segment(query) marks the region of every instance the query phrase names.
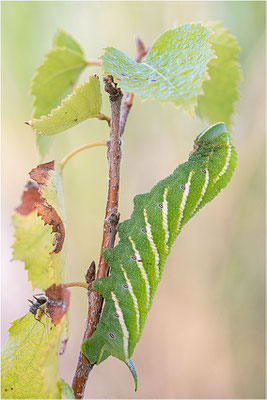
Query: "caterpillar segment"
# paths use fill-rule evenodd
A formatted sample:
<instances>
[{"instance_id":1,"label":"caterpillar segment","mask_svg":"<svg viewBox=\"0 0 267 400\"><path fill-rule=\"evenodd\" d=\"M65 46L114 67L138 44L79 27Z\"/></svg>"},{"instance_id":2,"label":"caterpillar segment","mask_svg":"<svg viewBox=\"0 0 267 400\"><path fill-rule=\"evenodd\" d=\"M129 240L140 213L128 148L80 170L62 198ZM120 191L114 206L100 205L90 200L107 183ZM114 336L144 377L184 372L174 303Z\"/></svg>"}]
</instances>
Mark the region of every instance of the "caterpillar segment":
<instances>
[{"instance_id":1,"label":"caterpillar segment","mask_svg":"<svg viewBox=\"0 0 267 400\"><path fill-rule=\"evenodd\" d=\"M193 150L190 154L188 161L178 166L172 174L154 186L149 193L138 195L134 198L134 208L131 218L120 224L118 229L120 241L116 247L105 251L104 256L111 270L110 276L98 279L94 282L93 286L105 299L103 311L99 322L93 335L82 344L82 351L87 356L91 363L99 364L111 355L125 362L131 372L135 382L135 387L137 391L137 377L135 368L130 358L141 335L157 287L161 278L166 259L175 240L185 224L208 202L212 200L227 184L230 180L236 165L237 159L236 151L231 142L231 138L225 127L224 123L216 123L198 135L194 143Z\"/></svg>"}]
</instances>

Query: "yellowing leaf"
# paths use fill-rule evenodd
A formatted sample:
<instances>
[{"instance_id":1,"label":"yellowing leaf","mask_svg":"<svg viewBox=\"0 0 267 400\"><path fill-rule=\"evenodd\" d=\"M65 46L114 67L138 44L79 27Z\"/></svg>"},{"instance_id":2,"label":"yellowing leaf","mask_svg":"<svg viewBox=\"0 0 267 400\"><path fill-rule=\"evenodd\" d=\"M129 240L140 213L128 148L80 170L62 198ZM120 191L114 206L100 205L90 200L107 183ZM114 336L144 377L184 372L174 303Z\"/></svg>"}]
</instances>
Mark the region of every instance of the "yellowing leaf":
<instances>
[{"instance_id":1,"label":"yellowing leaf","mask_svg":"<svg viewBox=\"0 0 267 400\"><path fill-rule=\"evenodd\" d=\"M50 258L50 254L53 248L51 237L51 227L47 226L45 228L41 219L37 217L37 212L36 210L25 216L18 213L14 213L12 220L14 226L16 230L15 235L15 241L13 247L13 259L24 261L26 270L28 270L28 278L32 283L33 288L46 288L52 283L49 266L51 262Z\"/></svg>"},{"instance_id":2,"label":"yellowing leaf","mask_svg":"<svg viewBox=\"0 0 267 400\"><path fill-rule=\"evenodd\" d=\"M17 208L13 218L13 223L16 229L15 234L15 241L13 247L13 258L21 260L25 262L25 267L28 271L28 278L32 283L33 288L37 287L45 289L55 283L60 283L64 281L65 276L66 254L66 248L64 244L65 234L65 218L64 203L60 168L53 162L41 164L30 172L30 176L35 182L30 182L27 186L22 198L22 204ZM42 220L38 217L41 216Z\"/></svg>"},{"instance_id":3,"label":"yellowing leaf","mask_svg":"<svg viewBox=\"0 0 267 400\"><path fill-rule=\"evenodd\" d=\"M54 328L54 335L50 339L46 347L44 357L40 360L41 372L43 379L45 388L49 393L51 398L56 398L51 396L52 393L59 393L60 387L60 383L58 373L58 353L61 335L62 333L62 328L64 325L64 319L66 318L65 316L61 323ZM57 397L61 398L61 394Z\"/></svg>"},{"instance_id":4,"label":"yellowing leaf","mask_svg":"<svg viewBox=\"0 0 267 400\"><path fill-rule=\"evenodd\" d=\"M89 76L89 82L82 84L75 88L73 95L69 96L64 100L62 101L61 106L55 109L48 115L28 122L28 123L37 133L45 135L54 135L74 126L87 119L95 117L97 118L101 116L100 112L101 108L102 100L100 88L99 78L95 76Z\"/></svg>"},{"instance_id":5,"label":"yellowing leaf","mask_svg":"<svg viewBox=\"0 0 267 400\"><path fill-rule=\"evenodd\" d=\"M153 98L161 102L171 102L176 106L180 106L189 113L193 113L195 107L197 103L197 98L202 92L202 87L203 83L207 78L207 63L214 57L214 53L208 40L212 32L206 27L199 24L186 24L173 29L169 30L160 36L152 46L147 56L146 62L138 63L133 60L120 51L109 46L102 57L102 63L105 73L113 75L113 76L123 90L140 95L144 99Z\"/></svg>"},{"instance_id":6,"label":"yellowing leaf","mask_svg":"<svg viewBox=\"0 0 267 400\"><path fill-rule=\"evenodd\" d=\"M209 62L208 69L210 80L204 82L203 87L204 95L199 97L196 112L200 117L211 123L214 123L218 121L224 121L229 128L231 117L234 111L234 103L239 99L239 92L238 87L242 77L240 65L237 60L240 50L237 39L228 31L230 30L224 28L220 22L206 25L215 33L208 39L217 57Z\"/></svg>"},{"instance_id":7,"label":"yellowing leaf","mask_svg":"<svg viewBox=\"0 0 267 400\"><path fill-rule=\"evenodd\" d=\"M24 316L12 322L9 332L9 337L7 342L2 351L2 367L1 371L2 377L2 399L41 399L50 398L54 399L61 398L57 368L58 364L57 350L59 343L62 324L55 327L52 325L49 318L45 316L42 317L43 324L35 320L33 314L29 313Z\"/></svg>"}]
</instances>

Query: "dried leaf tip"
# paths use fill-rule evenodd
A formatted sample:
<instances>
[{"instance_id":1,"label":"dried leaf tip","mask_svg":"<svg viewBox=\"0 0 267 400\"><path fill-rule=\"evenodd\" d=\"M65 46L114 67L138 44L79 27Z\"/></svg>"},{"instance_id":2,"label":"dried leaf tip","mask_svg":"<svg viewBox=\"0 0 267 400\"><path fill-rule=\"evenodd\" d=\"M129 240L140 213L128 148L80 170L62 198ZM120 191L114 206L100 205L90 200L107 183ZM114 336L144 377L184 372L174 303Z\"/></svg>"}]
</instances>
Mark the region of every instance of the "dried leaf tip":
<instances>
[{"instance_id":1,"label":"dried leaf tip","mask_svg":"<svg viewBox=\"0 0 267 400\"><path fill-rule=\"evenodd\" d=\"M46 163L40 164L35 168L32 169L29 173L30 177L36 182L40 185L47 185L49 177L49 171L55 169L55 162L54 160Z\"/></svg>"}]
</instances>

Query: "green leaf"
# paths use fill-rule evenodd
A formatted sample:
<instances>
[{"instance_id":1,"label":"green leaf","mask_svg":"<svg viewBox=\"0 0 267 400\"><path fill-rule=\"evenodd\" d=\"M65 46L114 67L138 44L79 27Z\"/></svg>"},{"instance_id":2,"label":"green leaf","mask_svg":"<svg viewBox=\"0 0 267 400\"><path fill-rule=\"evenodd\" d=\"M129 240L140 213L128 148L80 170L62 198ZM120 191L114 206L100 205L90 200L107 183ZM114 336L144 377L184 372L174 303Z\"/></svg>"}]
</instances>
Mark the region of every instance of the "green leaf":
<instances>
[{"instance_id":1,"label":"green leaf","mask_svg":"<svg viewBox=\"0 0 267 400\"><path fill-rule=\"evenodd\" d=\"M2 351L2 386L2 398L7 399L30 399L61 398L58 373L58 362L57 351L59 343L62 324L55 327L51 323L50 319L45 316L42 317L43 324L35 320L33 314L29 313L24 316L12 322L9 331L9 337L7 342Z\"/></svg>"},{"instance_id":2,"label":"green leaf","mask_svg":"<svg viewBox=\"0 0 267 400\"><path fill-rule=\"evenodd\" d=\"M54 48L59 47L65 47L78 53L82 56L84 56L84 53L78 42L73 39L72 36L67 33L61 29L60 28L54 38L53 45Z\"/></svg>"},{"instance_id":3,"label":"green leaf","mask_svg":"<svg viewBox=\"0 0 267 400\"><path fill-rule=\"evenodd\" d=\"M197 98L202 92L202 88L203 82L208 78L207 69L207 63L213 58L214 53L208 40L212 32L206 27L199 24L186 24L174 29L169 30L160 36L152 46L147 56L146 62L138 63L133 60L120 51L109 46L102 57L103 65L105 73L113 75L116 81L119 81L119 86L125 91L131 92L139 95L144 99L153 98L161 102L171 102L176 106L180 106L186 111L192 114L197 103Z\"/></svg>"},{"instance_id":4,"label":"green leaf","mask_svg":"<svg viewBox=\"0 0 267 400\"><path fill-rule=\"evenodd\" d=\"M30 92L34 97L32 118L38 118L49 113L53 108L57 107L65 96L71 92L84 68L88 65L84 57L84 53L79 45L70 35L60 29L54 38L54 44L55 48L46 55L44 60L37 70L32 80ZM37 136L37 146L42 160L50 148L54 138L42 137Z\"/></svg>"},{"instance_id":5,"label":"green leaf","mask_svg":"<svg viewBox=\"0 0 267 400\"><path fill-rule=\"evenodd\" d=\"M65 235L65 217L63 193L61 178L61 169L53 162L49 162L38 166L30 172L30 176L37 183L29 182L23 195L21 204L16 210L13 216L12 220L15 227L15 241L13 247L13 258L18 259L25 262L25 267L28 271L28 278L32 283L33 288L46 288L54 283L59 283L64 281L66 260L66 247L64 243ZM42 220L38 217L41 216Z\"/></svg>"},{"instance_id":6,"label":"green leaf","mask_svg":"<svg viewBox=\"0 0 267 400\"><path fill-rule=\"evenodd\" d=\"M49 113L52 108L56 107L59 103L73 87L83 69L86 67L87 63L80 54L69 49L65 48L55 48L48 53L44 61L37 70L37 72L33 78L30 91L33 96L35 96L33 117L38 118Z\"/></svg>"},{"instance_id":7,"label":"green leaf","mask_svg":"<svg viewBox=\"0 0 267 400\"><path fill-rule=\"evenodd\" d=\"M52 136L48 136L40 135L36 134L36 143L38 150L39 153L41 157L41 160L43 160L46 155L49 151L51 147L54 140L54 137Z\"/></svg>"},{"instance_id":8,"label":"green leaf","mask_svg":"<svg viewBox=\"0 0 267 400\"><path fill-rule=\"evenodd\" d=\"M60 379L60 383L61 389L63 393L64 394L66 399L75 399L75 397L72 389L69 384L62 379Z\"/></svg>"},{"instance_id":9,"label":"green leaf","mask_svg":"<svg viewBox=\"0 0 267 400\"><path fill-rule=\"evenodd\" d=\"M90 76L88 82L78 86L74 90L74 94L64 99L59 107L55 109L47 116L27 122L37 133L45 135L54 135L72 127L89 118L99 117L101 108L102 100L99 79L97 76Z\"/></svg>"},{"instance_id":10,"label":"green leaf","mask_svg":"<svg viewBox=\"0 0 267 400\"><path fill-rule=\"evenodd\" d=\"M210 80L204 82L203 87L204 95L199 97L196 111L197 115L211 123L215 123L217 121L224 121L229 128L231 121L231 117L234 111L234 104L239 98L239 93L238 86L242 77L240 65L237 61L240 49L237 39L228 31L230 30L224 28L221 23L211 23L207 25L214 33L209 39L213 49L217 57L209 62L208 69Z\"/></svg>"}]
</instances>

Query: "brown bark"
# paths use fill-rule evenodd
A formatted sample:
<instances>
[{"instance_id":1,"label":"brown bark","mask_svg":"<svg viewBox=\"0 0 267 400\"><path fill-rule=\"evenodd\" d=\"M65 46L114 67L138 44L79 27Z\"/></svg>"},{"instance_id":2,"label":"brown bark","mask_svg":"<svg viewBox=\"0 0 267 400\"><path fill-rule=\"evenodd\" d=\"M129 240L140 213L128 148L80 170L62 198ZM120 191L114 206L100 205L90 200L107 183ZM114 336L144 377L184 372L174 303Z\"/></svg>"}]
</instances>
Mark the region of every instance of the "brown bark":
<instances>
[{"instance_id":1,"label":"brown bark","mask_svg":"<svg viewBox=\"0 0 267 400\"><path fill-rule=\"evenodd\" d=\"M108 194L103 232L103 236L99 264L96 279L107 276L108 272L108 265L102 255L104 249L114 247L117 226L119 221L118 205L119 195L120 172L121 150L121 139L132 104L133 94L129 93L124 93L122 111L121 110L122 93L114 83L112 76L104 76L105 90L109 95L111 107L111 124L110 139L108 146L107 156L109 165L109 181ZM91 286L88 292L88 300L89 304L88 315L83 341L92 336L95 330L100 317L102 307L103 299ZM87 380L90 373L94 365L81 353L80 353L76 370L73 380L72 386L76 400L83 398ZM137 38L137 55L135 59L136 62L141 62L142 58L146 55L148 51L141 40ZM94 278L91 278L86 281L90 284Z\"/></svg>"},{"instance_id":2,"label":"brown bark","mask_svg":"<svg viewBox=\"0 0 267 400\"><path fill-rule=\"evenodd\" d=\"M121 142L119 134L120 114L122 95L121 91L114 85L112 76L104 77L105 91L109 94L111 107L111 123L110 140L108 144L108 148L107 155L109 167L109 177L108 194L105 219L104 220L103 237L100 255L99 265L97 273L97 279L106 276L108 272L108 265L102 255L103 250L114 246L117 225L119 220L118 207L120 172L121 150ZM101 312L103 298L99 294L91 288L88 293L88 300L89 306L85 332L84 333L83 341L92 336L98 322ZM87 380L93 366L85 356L80 352L77 366L72 386L76 400L83 398Z\"/></svg>"}]
</instances>

